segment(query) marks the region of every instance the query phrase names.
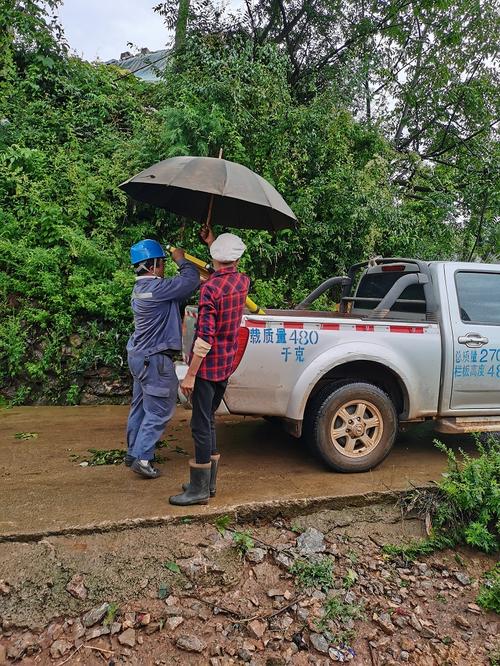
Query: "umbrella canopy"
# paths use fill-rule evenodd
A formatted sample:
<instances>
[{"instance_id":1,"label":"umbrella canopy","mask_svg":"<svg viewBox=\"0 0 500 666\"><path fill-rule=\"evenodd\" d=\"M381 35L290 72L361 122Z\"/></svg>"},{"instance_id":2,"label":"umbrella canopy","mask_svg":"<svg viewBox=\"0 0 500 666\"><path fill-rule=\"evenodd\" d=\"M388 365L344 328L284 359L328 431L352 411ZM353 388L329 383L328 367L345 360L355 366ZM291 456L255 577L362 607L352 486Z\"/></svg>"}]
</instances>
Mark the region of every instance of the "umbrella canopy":
<instances>
[{"instance_id":1,"label":"umbrella canopy","mask_svg":"<svg viewBox=\"0 0 500 666\"><path fill-rule=\"evenodd\" d=\"M244 166L227 160L208 157L181 156L165 160L153 165L121 184L120 188L136 200L155 205L182 216L202 222L206 222L212 198L211 223L240 228L265 229L272 231L294 226L297 220L293 212L273 186L263 178Z\"/></svg>"}]
</instances>

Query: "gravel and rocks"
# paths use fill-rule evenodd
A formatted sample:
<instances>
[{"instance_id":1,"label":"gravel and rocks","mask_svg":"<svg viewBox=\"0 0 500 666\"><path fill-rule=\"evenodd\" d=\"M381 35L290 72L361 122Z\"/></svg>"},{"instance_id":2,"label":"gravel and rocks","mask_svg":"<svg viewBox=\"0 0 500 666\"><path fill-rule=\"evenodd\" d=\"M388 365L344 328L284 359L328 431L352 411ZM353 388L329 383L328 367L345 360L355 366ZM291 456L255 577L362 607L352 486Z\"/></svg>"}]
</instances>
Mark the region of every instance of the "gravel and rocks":
<instances>
[{"instance_id":1,"label":"gravel and rocks","mask_svg":"<svg viewBox=\"0 0 500 666\"><path fill-rule=\"evenodd\" d=\"M39 547L43 556L35 558L30 546L22 545L40 569L31 570L28 587L8 571L8 594L1 593L0 666L17 662L27 666L57 666L61 663L95 666L102 663L163 665L178 664L228 666L242 663L254 666L304 666L351 662L355 664L385 666L407 663L419 666L486 666L499 649L500 622L497 614L485 612L476 602L481 577L495 559L470 551L436 553L412 564L389 560L380 547L384 511L364 510L324 511L290 520L259 520L238 530L249 530L257 544L243 556L234 548L230 529L223 537L211 524L182 525L84 537L92 545L93 559L85 559L80 537L54 538ZM289 568L298 558L309 565L313 583L302 589ZM325 557L333 562L331 578L314 585L314 577ZM37 603L46 610L48 620L19 623ZM177 562L180 572L166 570L164 562ZM377 542L370 538L373 523L377 526ZM392 526L399 517L387 518ZM395 537L391 526L389 541Z\"/></svg>"}]
</instances>

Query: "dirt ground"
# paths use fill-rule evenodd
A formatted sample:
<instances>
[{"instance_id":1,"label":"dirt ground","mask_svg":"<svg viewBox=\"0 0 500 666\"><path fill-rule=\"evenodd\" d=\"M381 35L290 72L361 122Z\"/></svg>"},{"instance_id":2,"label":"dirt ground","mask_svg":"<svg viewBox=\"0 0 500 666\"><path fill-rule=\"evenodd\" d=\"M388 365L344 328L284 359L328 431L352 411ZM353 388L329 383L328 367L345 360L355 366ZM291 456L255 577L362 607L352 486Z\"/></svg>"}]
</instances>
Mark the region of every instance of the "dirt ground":
<instances>
[{"instance_id":1,"label":"dirt ground","mask_svg":"<svg viewBox=\"0 0 500 666\"><path fill-rule=\"evenodd\" d=\"M166 460L159 466L164 476L154 481L143 480L123 466L80 467L80 461L89 456L88 449L123 449L127 407L106 405L93 407L17 407L0 411L0 537L39 537L84 528L111 527L133 521L158 523L187 514L205 516L253 504L291 501L306 502L313 498L343 498L390 490L401 490L424 485L439 478L445 466L445 457L432 445L434 434L428 426L415 428L400 437L387 459L373 471L362 474L339 474L331 472L309 452L303 442L290 437L278 427L261 419L237 417L223 417L218 424L219 447L222 452L218 493L208 506L185 509L168 505L168 496L177 492L187 476L187 461L193 450L189 426L189 413L180 408L165 432L168 447L159 452ZM470 439L440 436L446 443L472 450Z\"/></svg>"},{"instance_id":2,"label":"dirt ground","mask_svg":"<svg viewBox=\"0 0 500 666\"><path fill-rule=\"evenodd\" d=\"M104 664L158 665L185 664L219 666L248 663L254 666L325 664L345 661L368 666L396 665L404 662L426 666L489 664L499 649L500 618L475 606L482 573L493 566L493 559L468 550L440 552L412 564L390 559L382 550L383 543L402 543L424 534L419 520L403 520L395 500L382 504L316 511L291 518L256 516L246 525L217 518L116 531L100 534L51 536L30 543L0 543L0 664L17 662L23 665Z\"/></svg>"}]
</instances>

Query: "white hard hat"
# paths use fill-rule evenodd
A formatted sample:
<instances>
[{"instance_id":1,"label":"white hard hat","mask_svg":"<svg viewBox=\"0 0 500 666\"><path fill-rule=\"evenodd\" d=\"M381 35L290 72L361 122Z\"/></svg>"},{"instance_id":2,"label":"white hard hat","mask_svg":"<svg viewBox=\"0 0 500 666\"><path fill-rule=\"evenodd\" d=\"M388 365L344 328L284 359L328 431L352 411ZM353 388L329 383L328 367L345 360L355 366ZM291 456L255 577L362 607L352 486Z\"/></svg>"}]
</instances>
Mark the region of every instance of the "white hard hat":
<instances>
[{"instance_id":1,"label":"white hard hat","mask_svg":"<svg viewBox=\"0 0 500 666\"><path fill-rule=\"evenodd\" d=\"M223 233L217 237L210 247L210 253L212 258L217 261L224 263L232 262L237 260L241 257L247 247L239 236L231 233Z\"/></svg>"}]
</instances>

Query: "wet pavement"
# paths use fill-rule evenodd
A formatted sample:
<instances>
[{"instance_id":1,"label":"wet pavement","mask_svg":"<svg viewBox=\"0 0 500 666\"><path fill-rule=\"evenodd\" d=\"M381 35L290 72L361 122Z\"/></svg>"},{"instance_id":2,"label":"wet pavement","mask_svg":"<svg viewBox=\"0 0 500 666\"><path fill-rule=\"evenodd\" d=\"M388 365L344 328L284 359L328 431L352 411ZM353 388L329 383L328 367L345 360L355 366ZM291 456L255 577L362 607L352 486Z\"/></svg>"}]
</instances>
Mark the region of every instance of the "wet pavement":
<instances>
[{"instance_id":1,"label":"wet pavement","mask_svg":"<svg viewBox=\"0 0 500 666\"><path fill-rule=\"evenodd\" d=\"M218 438L221 460L217 497L204 507L171 507L167 496L179 492L180 484L187 479L187 460L192 451L188 412L180 408L165 432L171 448L158 451L168 459L160 467L164 475L156 480L144 480L122 465L82 467L71 458L75 455L88 456L88 448L111 449L124 448L124 430L128 409L124 406L78 406L74 407L18 407L0 410L0 536L40 534L106 523L120 523L133 519L150 519L220 512L240 505L321 497L344 497L421 486L439 479L446 463L445 458L433 445L434 432L428 426L416 428L401 436L387 459L373 471L360 474L333 474L313 457L304 444L288 435L275 425L258 418L224 417L218 421ZM469 437L456 438L440 435L441 440L469 451L474 448ZM16 433L37 433L33 439L15 439Z\"/></svg>"}]
</instances>

